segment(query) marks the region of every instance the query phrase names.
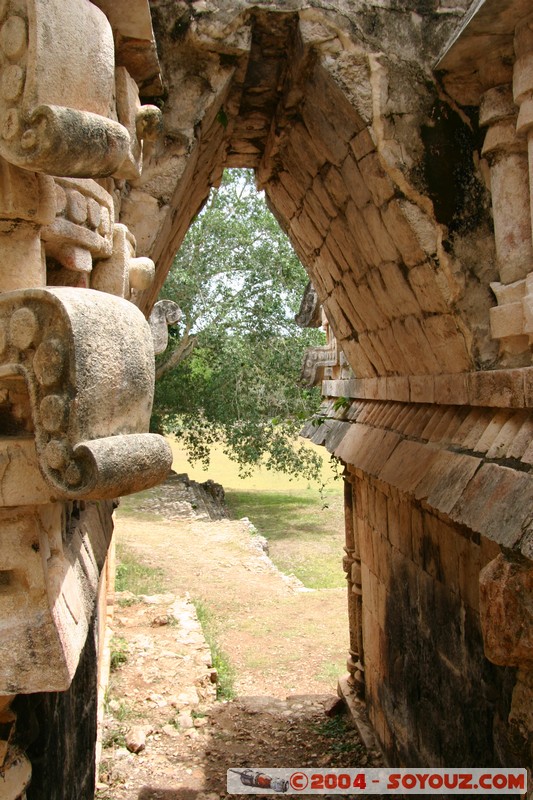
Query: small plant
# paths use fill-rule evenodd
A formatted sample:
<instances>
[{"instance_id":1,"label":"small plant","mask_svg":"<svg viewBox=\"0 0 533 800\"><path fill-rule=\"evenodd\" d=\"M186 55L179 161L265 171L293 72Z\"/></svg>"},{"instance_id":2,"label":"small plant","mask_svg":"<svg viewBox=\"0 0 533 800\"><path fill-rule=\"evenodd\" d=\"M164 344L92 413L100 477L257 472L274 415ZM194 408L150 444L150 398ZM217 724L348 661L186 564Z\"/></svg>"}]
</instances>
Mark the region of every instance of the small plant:
<instances>
[{"instance_id":1,"label":"small plant","mask_svg":"<svg viewBox=\"0 0 533 800\"><path fill-rule=\"evenodd\" d=\"M126 663L128 659L128 646L127 641L123 637L113 636L111 642L110 665L110 671L113 672L119 669L122 665Z\"/></svg>"},{"instance_id":2,"label":"small plant","mask_svg":"<svg viewBox=\"0 0 533 800\"><path fill-rule=\"evenodd\" d=\"M336 398L333 404L333 408L337 413L337 411L346 409L350 407L351 403L350 399L345 397L340 397Z\"/></svg>"},{"instance_id":3,"label":"small plant","mask_svg":"<svg viewBox=\"0 0 533 800\"><path fill-rule=\"evenodd\" d=\"M117 547L117 554L119 562L116 569L115 588L118 591L128 591L135 595L139 595L143 594L148 595L161 593L165 591L165 583L163 570L159 568L154 568L141 563L137 558L135 554L119 543Z\"/></svg>"},{"instance_id":4,"label":"small plant","mask_svg":"<svg viewBox=\"0 0 533 800\"><path fill-rule=\"evenodd\" d=\"M112 712L115 719L120 722L130 719L138 715L135 712L127 702L121 699L116 710Z\"/></svg>"},{"instance_id":5,"label":"small plant","mask_svg":"<svg viewBox=\"0 0 533 800\"><path fill-rule=\"evenodd\" d=\"M172 726L177 730L179 731L180 729L180 723L178 718L178 714L176 714L170 719L168 724Z\"/></svg>"},{"instance_id":6,"label":"small plant","mask_svg":"<svg viewBox=\"0 0 533 800\"><path fill-rule=\"evenodd\" d=\"M348 720L346 716L342 714L338 714L317 725L311 726L314 732L330 740L328 749L331 754L340 755L354 759L364 751L364 747L361 742L355 730Z\"/></svg>"},{"instance_id":7,"label":"small plant","mask_svg":"<svg viewBox=\"0 0 533 800\"><path fill-rule=\"evenodd\" d=\"M122 726L117 726L109 729L105 734L102 743L102 748L107 749L117 747L125 747L126 745L125 735L126 731Z\"/></svg>"},{"instance_id":8,"label":"small plant","mask_svg":"<svg viewBox=\"0 0 533 800\"><path fill-rule=\"evenodd\" d=\"M130 596L126 597L118 598L117 603L118 606L123 608L132 606L133 605L137 602L135 597Z\"/></svg>"},{"instance_id":9,"label":"small plant","mask_svg":"<svg viewBox=\"0 0 533 800\"><path fill-rule=\"evenodd\" d=\"M344 668L344 664L334 663L336 662L324 662L318 671L316 675L317 679L327 680L334 682L338 679L339 675L343 674Z\"/></svg>"},{"instance_id":10,"label":"small plant","mask_svg":"<svg viewBox=\"0 0 533 800\"><path fill-rule=\"evenodd\" d=\"M207 643L211 651L212 661L212 665L216 669L218 677L217 684L217 700L232 700L235 696L234 682L235 680L235 671L228 658L217 642L216 633L216 622L212 613L203 601L199 599L193 599L192 602L196 610L197 616L202 628Z\"/></svg>"}]
</instances>

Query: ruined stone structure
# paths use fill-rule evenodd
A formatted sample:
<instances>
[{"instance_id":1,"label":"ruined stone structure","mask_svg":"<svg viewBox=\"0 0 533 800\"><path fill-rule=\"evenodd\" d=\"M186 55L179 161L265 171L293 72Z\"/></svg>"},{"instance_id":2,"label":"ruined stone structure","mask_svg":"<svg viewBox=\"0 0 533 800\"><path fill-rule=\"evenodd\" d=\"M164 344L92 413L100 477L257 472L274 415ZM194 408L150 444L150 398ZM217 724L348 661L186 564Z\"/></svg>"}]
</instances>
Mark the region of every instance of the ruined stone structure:
<instances>
[{"instance_id":1,"label":"ruined stone structure","mask_svg":"<svg viewBox=\"0 0 533 800\"><path fill-rule=\"evenodd\" d=\"M44 798L91 798L99 635L105 614L106 556L111 536L111 499L156 481L169 466L163 441L146 433L153 380L153 349L146 321L183 234L227 166L251 167L309 274L336 341L309 360L308 380L324 379L323 423L306 432L346 464L346 558L350 626L349 689L365 699L378 738L391 763L445 765L530 765L533 736L532 520L533 288L533 18L528 0L264 0L94 0L6 0L0 4L0 94L1 240L0 309L3 528L0 538L0 796Z\"/></svg>"},{"instance_id":2,"label":"ruined stone structure","mask_svg":"<svg viewBox=\"0 0 533 800\"><path fill-rule=\"evenodd\" d=\"M158 67L152 47L150 15L145 5L137 4L135 51L120 46L120 37L98 6L82 0L15 0L0 4L0 244L2 255L0 282L1 523L0 548L0 796L6 800L21 797L31 780L28 797L93 797L98 664L103 635L114 498L160 481L169 471L171 455L164 439L148 433L154 378L154 350L148 322L132 300L153 281L154 265L149 258L135 256L135 238L120 221L120 193L126 180L140 176L144 143L154 137L160 125L160 109L140 103L136 79L157 77ZM142 26L149 36L142 48Z\"/></svg>"}]
</instances>

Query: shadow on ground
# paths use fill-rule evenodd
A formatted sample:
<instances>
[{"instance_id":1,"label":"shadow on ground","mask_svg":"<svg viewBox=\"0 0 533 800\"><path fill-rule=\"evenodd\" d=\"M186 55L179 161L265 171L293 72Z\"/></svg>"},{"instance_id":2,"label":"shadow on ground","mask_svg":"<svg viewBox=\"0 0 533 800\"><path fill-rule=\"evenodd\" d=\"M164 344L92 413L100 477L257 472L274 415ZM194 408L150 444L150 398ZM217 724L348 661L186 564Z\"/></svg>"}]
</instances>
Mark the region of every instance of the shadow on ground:
<instances>
[{"instance_id":1,"label":"shadow on ground","mask_svg":"<svg viewBox=\"0 0 533 800\"><path fill-rule=\"evenodd\" d=\"M349 718L342 713L342 708L333 695L293 695L285 700L271 697L243 697L234 701L213 706L209 715L201 758L179 788L160 787L155 776L153 786L143 786L137 800L217 800L228 797L245 798L249 795L228 795L226 791L227 768L257 768L266 771L270 768L338 767L377 766L378 760L368 754ZM178 756L175 759L177 768L182 757ZM283 797L289 798L297 796L284 793ZM189 758L184 751L183 760Z\"/></svg>"}]
</instances>

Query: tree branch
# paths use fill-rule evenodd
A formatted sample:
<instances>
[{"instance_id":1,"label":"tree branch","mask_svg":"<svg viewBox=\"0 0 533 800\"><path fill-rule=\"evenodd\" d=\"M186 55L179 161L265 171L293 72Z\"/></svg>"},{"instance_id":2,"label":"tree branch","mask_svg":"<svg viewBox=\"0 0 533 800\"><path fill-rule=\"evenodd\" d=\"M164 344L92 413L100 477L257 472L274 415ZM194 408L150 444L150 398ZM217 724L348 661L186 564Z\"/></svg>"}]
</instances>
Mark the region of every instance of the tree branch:
<instances>
[{"instance_id":1,"label":"tree branch","mask_svg":"<svg viewBox=\"0 0 533 800\"><path fill-rule=\"evenodd\" d=\"M166 360L156 368L155 379L158 380L164 375L188 357L192 352L196 345L198 340L196 336L190 336L190 328L187 328L182 339Z\"/></svg>"}]
</instances>

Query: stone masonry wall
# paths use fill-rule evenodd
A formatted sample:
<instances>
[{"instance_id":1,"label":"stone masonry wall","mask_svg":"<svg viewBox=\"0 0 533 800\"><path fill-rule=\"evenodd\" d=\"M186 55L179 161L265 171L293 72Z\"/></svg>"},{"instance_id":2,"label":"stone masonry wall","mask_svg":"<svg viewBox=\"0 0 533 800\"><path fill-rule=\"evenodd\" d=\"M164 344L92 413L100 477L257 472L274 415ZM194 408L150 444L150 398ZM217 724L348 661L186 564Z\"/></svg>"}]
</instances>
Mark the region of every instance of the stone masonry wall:
<instances>
[{"instance_id":1,"label":"stone masonry wall","mask_svg":"<svg viewBox=\"0 0 533 800\"><path fill-rule=\"evenodd\" d=\"M75 676L69 689L64 692L19 695L14 706L17 716L17 735L32 763L32 781L27 790L27 800L91 800L95 790L95 755L97 712L97 663L98 655L95 638L95 624L91 625Z\"/></svg>"},{"instance_id":2,"label":"stone masonry wall","mask_svg":"<svg viewBox=\"0 0 533 800\"><path fill-rule=\"evenodd\" d=\"M530 409L505 409L432 404L355 399L350 402L324 401L318 420L308 423L302 433L342 460L348 472L345 486L346 538L344 567L347 574L350 629L349 685L356 694L368 700L375 729L392 764L459 766L479 763L523 766L531 763L533 693L530 668L531 626L530 602L532 579L530 540L533 479L527 468L533 425ZM324 382L346 386L347 381Z\"/></svg>"},{"instance_id":3,"label":"stone masonry wall","mask_svg":"<svg viewBox=\"0 0 533 800\"><path fill-rule=\"evenodd\" d=\"M514 669L497 667L485 658L479 613L479 571L501 551L498 545L462 526L458 526L381 481L370 479L361 470L350 470L348 478L354 485L354 520L361 553L361 581L364 600L362 622L366 695L371 720L391 764L431 765L494 766L512 763L507 741L510 735L507 725L516 673Z\"/></svg>"}]
</instances>

